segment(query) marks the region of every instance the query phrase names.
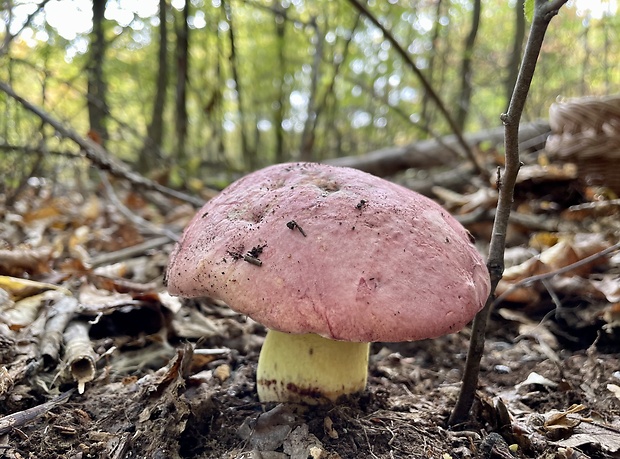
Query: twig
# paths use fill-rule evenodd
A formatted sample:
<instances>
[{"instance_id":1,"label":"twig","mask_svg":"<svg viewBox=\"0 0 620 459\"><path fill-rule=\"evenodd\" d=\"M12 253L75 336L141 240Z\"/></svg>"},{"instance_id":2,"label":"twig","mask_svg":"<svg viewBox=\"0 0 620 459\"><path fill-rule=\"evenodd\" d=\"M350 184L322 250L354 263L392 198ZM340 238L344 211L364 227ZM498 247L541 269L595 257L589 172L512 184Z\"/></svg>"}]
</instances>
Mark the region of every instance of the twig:
<instances>
[{"instance_id":1,"label":"twig","mask_svg":"<svg viewBox=\"0 0 620 459\"><path fill-rule=\"evenodd\" d=\"M494 300L491 307L493 308L500 304L510 293L519 288L539 281L544 281L557 275L560 275L571 271L580 267L588 264L612 252L620 249L620 242L619 242L605 249L571 264L550 272L532 276L521 280L514 284Z\"/></svg>"},{"instance_id":2,"label":"twig","mask_svg":"<svg viewBox=\"0 0 620 459\"><path fill-rule=\"evenodd\" d=\"M96 143L79 135L79 134L56 119L42 109L36 106L16 93L11 86L4 82L0 82L0 90L18 102L26 109L36 115L43 121L51 126L62 136L71 140L81 147L86 158L100 169L105 171L109 171L113 176L127 180L133 184L145 189L158 191L163 194L192 204L198 206L202 206L205 202L201 199L176 190L171 189L140 175L129 169L127 165L117 160L112 158L108 151Z\"/></svg>"},{"instance_id":3,"label":"twig","mask_svg":"<svg viewBox=\"0 0 620 459\"><path fill-rule=\"evenodd\" d=\"M471 339L461 388L457 402L448 421L450 425L459 424L467 418L473 402L479 376L481 358L484 350L485 334L488 320L493 304L494 292L503 274L505 245L508 222L513 201L514 189L520 164L518 134L520 121L547 29L551 20L568 0L535 0L534 15L521 66L507 112L501 118L505 126L505 154L506 162L504 175L498 184L499 196L487 263L491 280L491 291L484 308L477 314L473 322Z\"/></svg>"},{"instance_id":4,"label":"twig","mask_svg":"<svg viewBox=\"0 0 620 459\"><path fill-rule=\"evenodd\" d=\"M90 259L89 263L92 268L96 268L96 267L110 264L138 256L150 250L156 249L170 242L170 238L167 236L164 236L148 240L136 245L119 250L114 252L104 253Z\"/></svg>"},{"instance_id":5,"label":"twig","mask_svg":"<svg viewBox=\"0 0 620 459\"><path fill-rule=\"evenodd\" d=\"M165 236L174 241L178 241L179 237L176 233L166 228L162 228L155 225L151 222L141 217L133 212L124 205L117 196L105 173L100 170L100 176L105 189L106 194L108 198L125 217L137 227L142 227L152 234Z\"/></svg>"},{"instance_id":6,"label":"twig","mask_svg":"<svg viewBox=\"0 0 620 459\"><path fill-rule=\"evenodd\" d=\"M434 89L429 81L413 60L396 39L392 33L377 19L367 7L363 5L357 0L349 0L349 2L354 8L368 19L374 26L378 28L394 48L397 53L411 69L419 80L426 94L431 98L450 127L465 155L474 166L477 173L484 177L488 177L488 172L479 164L470 147L463 137L461 130L458 127L440 97Z\"/></svg>"},{"instance_id":7,"label":"twig","mask_svg":"<svg viewBox=\"0 0 620 459\"><path fill-rule=\"evenodd\" d=\"M570 211L574 211L585 210L610 207L615 206L620 206L620 199L613 199L609 200L599 201L590 202L572 206L567 209Z\"/></svg>"},{"instance_id":8,"label":"twig","mask_svg":"<svg viewBox=\"0 0 620 459\"><path fill-rule=\"evenodd\" d=\"M45 6L50 0L44 0L38 4L36 9L33 13L29 14L25 21L20 28L15 34L10 33L10 21L5 24L6 30L6 34L3 41L2 45L0 48L0 56L4 55L8 52L9 46L12 41L16 37L25 29L29 26L36 15L42 11ZM12 9L9 13L12 18Z\"/></svg>"},{"instance_id":9,"label":"twig","mask_svg":"<svg viewBox=\"0 0 620 459\"><path fill-rule=\"evenodd\" d=\"M73 393L73 389L72 389L47 402L37 406L18 412L0 418L0 436L8 433L15 428L21 427L59 405L64 403L69 397Z\"/></svg>"}]
</instances>

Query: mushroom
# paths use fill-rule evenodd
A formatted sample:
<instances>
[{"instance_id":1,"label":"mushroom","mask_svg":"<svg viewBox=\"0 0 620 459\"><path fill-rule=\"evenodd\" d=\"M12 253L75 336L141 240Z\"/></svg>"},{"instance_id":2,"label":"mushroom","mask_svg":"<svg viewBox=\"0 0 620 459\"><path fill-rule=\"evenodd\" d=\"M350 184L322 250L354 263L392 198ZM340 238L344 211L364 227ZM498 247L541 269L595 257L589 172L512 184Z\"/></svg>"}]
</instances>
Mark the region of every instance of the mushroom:
<instances>
[{"instance_id":1,"label":"mushroom","mask_svg":"<svg viewBox=\"0 0 620 459\"><path fill-rule=\"evenodd\" d=\"M223 301L236 311L247 315L268 328L257 366L257 391L261 401L320 403L365 390L370 342L379 341L411 341L436 337L461 330L484 305L490 289L488 272L467 231L437 203L402 186L354 169L311 163L291 163L271 166L242 177L205 204L189 224L171 256L166 275L168 289L171 294L187 297L209 297Z\"/></svg>"}]
</instances>

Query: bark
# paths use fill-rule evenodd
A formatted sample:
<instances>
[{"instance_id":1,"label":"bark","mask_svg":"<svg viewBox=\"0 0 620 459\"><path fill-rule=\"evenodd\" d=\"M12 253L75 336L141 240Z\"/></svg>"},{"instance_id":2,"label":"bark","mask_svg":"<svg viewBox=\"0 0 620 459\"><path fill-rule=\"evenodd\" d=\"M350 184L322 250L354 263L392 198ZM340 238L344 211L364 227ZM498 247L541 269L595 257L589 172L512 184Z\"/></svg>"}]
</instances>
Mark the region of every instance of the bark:
<instances>
[{"instance_id":1,"label":"bark","mask_svg":"<svg viewBox=\"0 0 620 459\"><path fill-rule=\"evenodd\" d=\"M312 26L314 30L314 35L316 39L315 50L313 58L313 63L311 71L311 81L309 98L307 112L307 118L304 124L304 128L302 134L300 149L300 159L303 161L311 161L313 158L313 151L315 139L315 131L318 114L317 111L317 99L318 83L320 76L320 71L323 51L324 37L315 21L313 21Z\"/></svg>"},{"instance_id":2,"label":"bark","mask_svg":"<svg viewBox=\"0 0 620 459\"><path fill-rule=\"evenodd\" d=\"M286 34L285 15L282 13L274 15L277 45L279 80L277 94L277 106L274 112L275 152L275 163L283 163L287 158L285 154L283 122L286 103L285 78L286 72L285 44ZM276 5L277 11L284 11L284 8L279 1Z\"/></svg>"},{"instance_id":3,"label":"bark","mask_svg":"<svg viewBox=\"0 0 620 459\"><path fill-rule=\"evenodd\" d=\"M431 51L429 54L429 62L427 72L427 74L429 81L433 82L437 59L437 51L439 48L439 40L440 32L443 27L440 22L440 19L443 5L442 0L437 0L435 7L435 21L433 22L433 26L431 42ZM430 125L429 106L429 96L424 92L422 103L421 118L427 127Z\"/></svg>"},{"instance_id":4,"label":"bark","mask_svg":"<svg viewBox=\"0 0 620 459\"><path fill-rule=\"evenodd\" d=\"M465 126L466 121L470 106L472 90L472 66L474 47L480 24L481 12L481 0L475 0L473 5L472 18L472 25L470 31L466 40L461 68L461 80L459 96L458 95L457 112L455 121L459 130L463 131Z\"/></svg>"},{"instance_id":5,"label":"bark","mask_svg":"<svg viewBox=\"0 0 620 459\"><path fill-rule=\"evenodd\" d=\"M104 79L103 66L105 55L106 45L104 33L105 11L106 0L94 0L92 8L93 14L93 29L91 33L91 38L88 69L87 68L88 78L88 111L90 132L89 136L96 142L104 146L108 136L106 125L106 119L109 112L106 100L107 87Z\"/></svg>"},{"instance_id":6,"label":"bark","mask_svg":"<svg viewBox=\"0 0 620 459\"><path fill-rule=\"evenodd\" d=\"M168 60L167 56L168 40L168 32L166 16L168 8L166 0L159 0L159 18L160 22L159 31L158 74L157 78L155 98L152 113L151 120L147 128L147 138L146 138L138 160L138 170L143 173L147 172L153 169L161 158L161 149L164 133L165 126L163 120L163 116L165 108L166 92L168 81Z\"/></svg>"},{"instance_id":7,"label":"bark","mask_svg":"<svg viewBox=\"0 0 620 459\"><path fill-rule=\"evenodd\" d=\"M329 164L356 168L380 176L388 176L408 168L419 168L424 169L452 164L461 158L455 154L454 149L459 147L459 143L454 135L450 135L437 139L430 139L402 146L390 147L368 153L364 155L341 157L325 162ZM504 127L499 127L464 135L465 140L471 147L486 140L495 143L502 143L504 132ZM520 125L519 141L523 142L540 136L542 144L546 134L550 132L549 123L542 121Z\"/></svg>"},{"instance_id":8,"label":"bark","mask_svg":"<svg viewBox=\"0 0 620 459\"><path fill-rule=\"evenodd\" d=\"M343 63L347 62L348 57L350 50L350 46L354 35L360 22L360 15L358 14L352 27L349 36L345 40L342 53L340 57L333 56L333 75L331 76L329 85L323 93L321 99L317 104L314 117L312 131L316 132L318 125L319 119L326 110L327 109L330 98L333 102L336 98L335 91L335 84ZM315 152L314 156L316 160L318 157Z\"/></svg>"},{"instance_id":9,"label":"bark","mask_svg":"<svg viewBox=\"0 0 620 459\"><path fill-rule=\"evenodd\" d=\"M230 57L231 73L235 84L237 95L237 103L238 107L240 136L243 159L244 159L244 166L246 170L254 170L256 162L255 154L251 147L248 139L247 124L247 115L245 111L244 102L245 95L241 83L237 60L235 28L234 27L232 11L228 1L222 1L226 15L226 19L229 27L228 32L230 47Z\"/></svg>"},{"instance_id":10,"label":"bark","mask_svg":"<svg viewBox=\"0 0 620 459\"><path fill-rule=\"evenodd\" d=\"M491 290L485 306L476 316L473 323L470 342L462 385L457 402L449 419L449 425L455 425L463 422L467 417L472 406L478 383L481 359L484 349L486 327L493 303L495 289L502 277L504 268L504 255L507 231L513 200L515 184L520 166L519 143L519 125L533 78L545 35L550 22L567 0L535 0L534 15L520 70L510 102L507 113L503 115L506 165L503 176L497 176L498 201L487 262L491 284Z\"/></svg>"},{"instance_id":11,"label":"bark","mask_svg":"<svg viewBox=\"0 0 620 459\"><path fill-rule=\"evenodd\" d=\"M188 124L187 101L187 89L189 77L188 71L189 67L189 25L188 21L190 5L190 1L186 0L181 15L181 19L176 21L176 70L177 74L176 87L176 96L175 100L176 106L176 117L175 121L178 161L183 171L187 166L187 144Z\"/></svg>"}]
</instances>

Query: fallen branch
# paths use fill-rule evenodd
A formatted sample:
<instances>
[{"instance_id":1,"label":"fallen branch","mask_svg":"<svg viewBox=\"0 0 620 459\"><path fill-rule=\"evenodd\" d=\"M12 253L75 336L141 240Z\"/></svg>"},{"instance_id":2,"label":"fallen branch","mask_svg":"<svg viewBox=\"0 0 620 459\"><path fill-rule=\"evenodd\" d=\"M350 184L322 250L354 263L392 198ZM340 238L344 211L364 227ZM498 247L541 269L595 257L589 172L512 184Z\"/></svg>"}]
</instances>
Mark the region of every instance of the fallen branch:
<instances>
[{"instance_id":1,"label":"fallen branch","mask_svg":"<svg viewBox=\"0 0 620 459\"><path fill-rule=\"evenodd\" d=\"M72 389L47 402L37 406L5 416L0 419L0 435L6 434L12 431L13 429L21 427L32 421L38 417L46 413L57 406L65 403L73 392L73 389Z\"/></svg>"},{"instance_id":2,"label":"fallen branch","mask_svg":"<svg viewBox=\"0 0 620 459\"><path fill-rule=\"evenodd\" d=\"M434 89L430 82L424 74L394 36L372 13L367 7L357 0L349 0L349 3L361 14L365 17L376 27L382 32L384 38L390 42L396 52L414 73L420 82L426 95L433 101L455 136L456 142L461 148L465 157L469 159L479 175L485 177L489 174L485 169L481 167L470 146L464 139L461 131L447 109L441 98Z\"/></svg>"},{"instance_id":3,"label":"fallen branch","mask_svg":"<svg viewBox=\"0 0 620 459\"><path fill-rule=\"evenodd\" d=\"M95 376L95 372L96 354L93 349L89 336L89 325L85 322L80 321L70 322L63 335L65 352L64 357L66 369L77 383L78 393L83 395L85 387L85 383L92 381Z\"/></svg>"},{"instance_id":4,"label":"fallen branch","mask_svg":"<svg viewBox=\"0 0 620 459\"><path fill-rule=\"evenodd\" d=\"M398 172L410 168L428 169L434 167L453 165L458 158L450 149L458 148L458 140L453 134L439 139L425 140L402 146L390 147L372 152L359 156L349 156L332 159L324 162L332 165L350 167L358 169L382 177L393 175ZM549 124L545 121L541 120L521 125L519 131L519 142L528 142L532 139L539 138L542 144L550 131ZM473 146L487 141L496 144L502 143L504 134L504 126L464 135L464 141Z\"/></svg>"},{"instance_id":5,"label":"fallen branch","mask_svg":"<svg viewBox=\"0 0 620 459\"><path fill-rule=\"evenodd\" d=\"M59 354L65 329L74 316L78 311L79 305L77 299L72 296L63 296L50 307L46 324L44 333L41 339L40 349L41 355L44 360L44 366L48 367L57 362L59 357Z\"/></svg>"},{"instance_id":6,"label":"fallen branch","mask_svg":"<svg viewBox=\"0 0 620 459\"><path fill-rule=\"evenodd\" d=\"M26 109L54 128L58 134L75 142L81 149L86 158L99 168L100 170L109 172L113 176L129 181L133 184L141 188L149 190L154 190L173 198L201 207L204 203L203 199L166 187L158 183L144 177L131 170L127 165L118 160L113 158L103 147L89 139L83 137L43 110L17 94L10 85L4 82L0 82L0 90L18 102Z\"/></svg>"},{"instance_id":7,"label":"fallen branch","mask_svg":"<svg viewBox=\"0 0 620 459\"><path fill-rule=\"evenodd\" d=\"M88 260L88 263L93 269L97 267L107 265L129 259L141 255L150 250L157 249L166 244L170 243L171 240L169 236L162 236L160 237L148 240L136 245L124 248L114 252L103 253Z\"/></svg>"}]
</instances>

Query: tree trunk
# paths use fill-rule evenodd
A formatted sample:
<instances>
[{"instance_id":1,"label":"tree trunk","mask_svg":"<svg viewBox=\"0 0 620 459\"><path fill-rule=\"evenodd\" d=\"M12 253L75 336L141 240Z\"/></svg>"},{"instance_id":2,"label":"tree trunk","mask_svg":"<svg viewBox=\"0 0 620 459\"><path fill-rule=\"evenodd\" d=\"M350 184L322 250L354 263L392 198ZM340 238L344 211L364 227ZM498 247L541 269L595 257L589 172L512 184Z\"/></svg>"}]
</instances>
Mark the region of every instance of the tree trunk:
<instances>
[{"instance_id":1,"label":"tree trunk","mask_svg":"<svg viewBox=\"0 0 620 459\"><path fill-rule=\"evenodd\" d=\"M513 45L508 66L508 75L505 82L505 86L506 108L512 96L512 92L518 75L526 29L526 21L524 11L524 6L525 0L517 0L517 3L515 7L515 28Z\"/></svg>"},{"instance_id":2,"label":"tree trunk","mask_svg":"<svg viewBox=\"0 0 620 459\"><path fill-rule=\"evenodd\" d=\"M481 8L481 0L475 0L472 13L472 25L466 41L461 68L461 80L460 91L458 96L457 111L455 122L461 133L464 129L470 106L472 90L472 59L474 51L475 40L480 26Z\"/></svg>"},{"instance_id":3,"label":"tree trunk","mask_svg":"<svg viewBox=\"0 0 620 459\"><path fill-rule=\"evenodd\" d=\"M230 57L231 72L235 84L237 95L238 110L240 126L239 125L244 168L247 170L253 170L256 164L256 160L254 152L251 148L248 138L247 125L247 117L244 106L244 95L237 64L235 31L233 21L232 11L230 5L227 1L222 1L226 15L226 19L229 27Z\"/></svg>"},{"instance_id":4,"label":"tree trunk","mask_svg":"<svg viewBox=\"0 0 620 459\"><path fill-rule=\"evenodd\" d=\"M316 104L315 115L312 128L312 132L315 133L318 127L319 118L326 109L329 103L330 97L332 100L336 98L335 91L335 84L341 69L343 63L347 61L350 49L350 45L362 17L358 14L355 19L354 24L348 37L345 39L343 47L342 53L338 58L334 53L333 62L333 74L330 79L330 83L322 95L321 101ZM314 155L314 159L320 161L325 155L317 155L315 151Z\"/></svg>"},{"instance_id":5,"label":"tree trunk","mask_svg":"<svg viewBox=\"0 0 620 459\"><path fill-rule=\"evenodd\" d=\"M315 130L317 114L317 103L316 103L318 87L323 50L324 36L314 20L312 24L316 41L312 67L310 91L307 109L307 116L302 134L300 146L300 159L303 161L311 161L313 158L313 151L315 139Z\"/></svg>"},{"instance_id":6,"label":"tree trunk","mask_svg":"<svg viewBox=\"0 0 620 459\"><path fill-rule=\"evenodd\" d=\"M178 163L183 171L187 173L187 141L188 125L187 102L187 94L189 59L189 25L188 21L190 5L190 1L186 0L181 16L181 20L177 19L175 22L176 26L176 69L177 73L176 90L176 134Z\"/></svg>"},{"instance_id":7,"label":"tree trunk","mask_svg":"<svg viewBox=\"0 0 620 459\"><path fill-rule=\"evenodd\" d=\"M103 73L103 66L105 55L106 45L104 33L105 10L106 0L94 0L92 9L93 13L93 29L91 33L90 53L87 72L88 78L88 89L87 101L89 120L89 138L104 146L108 136L106 125L106 120L108 112L108 106L106 100L107 89Z\"/></svg>"},{"instance_id":8,"label":"tree trunk","mask_svg":"<svg viewBox=\"0 0 620 459\"><path fill-rule=\"evenodd\" d=\"M431 51L429 54L429 62L427 72L427 74L429 81L433 82L434 75L436 68L437 57L438 57L437 51L439 48L438 44L441 30L444 26L441 25L440 20L442 9L442 0L437 0L435 8L435 20L433 23L433 28L431 42ZM428 128L431 124L430 99L428 95L424 92L422 102L421 117L421 121L425 128ZM441 88L441 86L436 83L436 87Z\"/></svg>"},{"instance_id":9,"label":"tree trunk","mask_svg":"<svg viewBox=\"0 0 620 459\"><path fill-rule=\"evenodd\" d=\"M286 64L285 50L286 44L286 23L284 14L277 14L274 16L275 22L275 26L277 45L279 78L277 94L278 101L277 106L274 112L275 152L275 163L283 163L289 157L285 154L284 135L283 125L286 102L285 80L286 72L285 68ZM276 2L276 7L279 11L284 9L280 2Z\"/></svg>"},{"instance_id":10,"label":"tree trunk","mask_svg":"<svg viewBox=\"0 0 620 459\"><path fill-rule=\"evenodd\" d=\"M158 61L158 73L155 97L151 119L151 121L147 128L147 138L146 138L138 160L138 170L143 173L151 171L161 159L161 149L164 133L163 115L165 108L166 94L168 79L168 65L167 52L168 42L167 21L166 19L168 7L166 0L159 0L159 17L160 25Z\"/></svg>"}]
</instances>

